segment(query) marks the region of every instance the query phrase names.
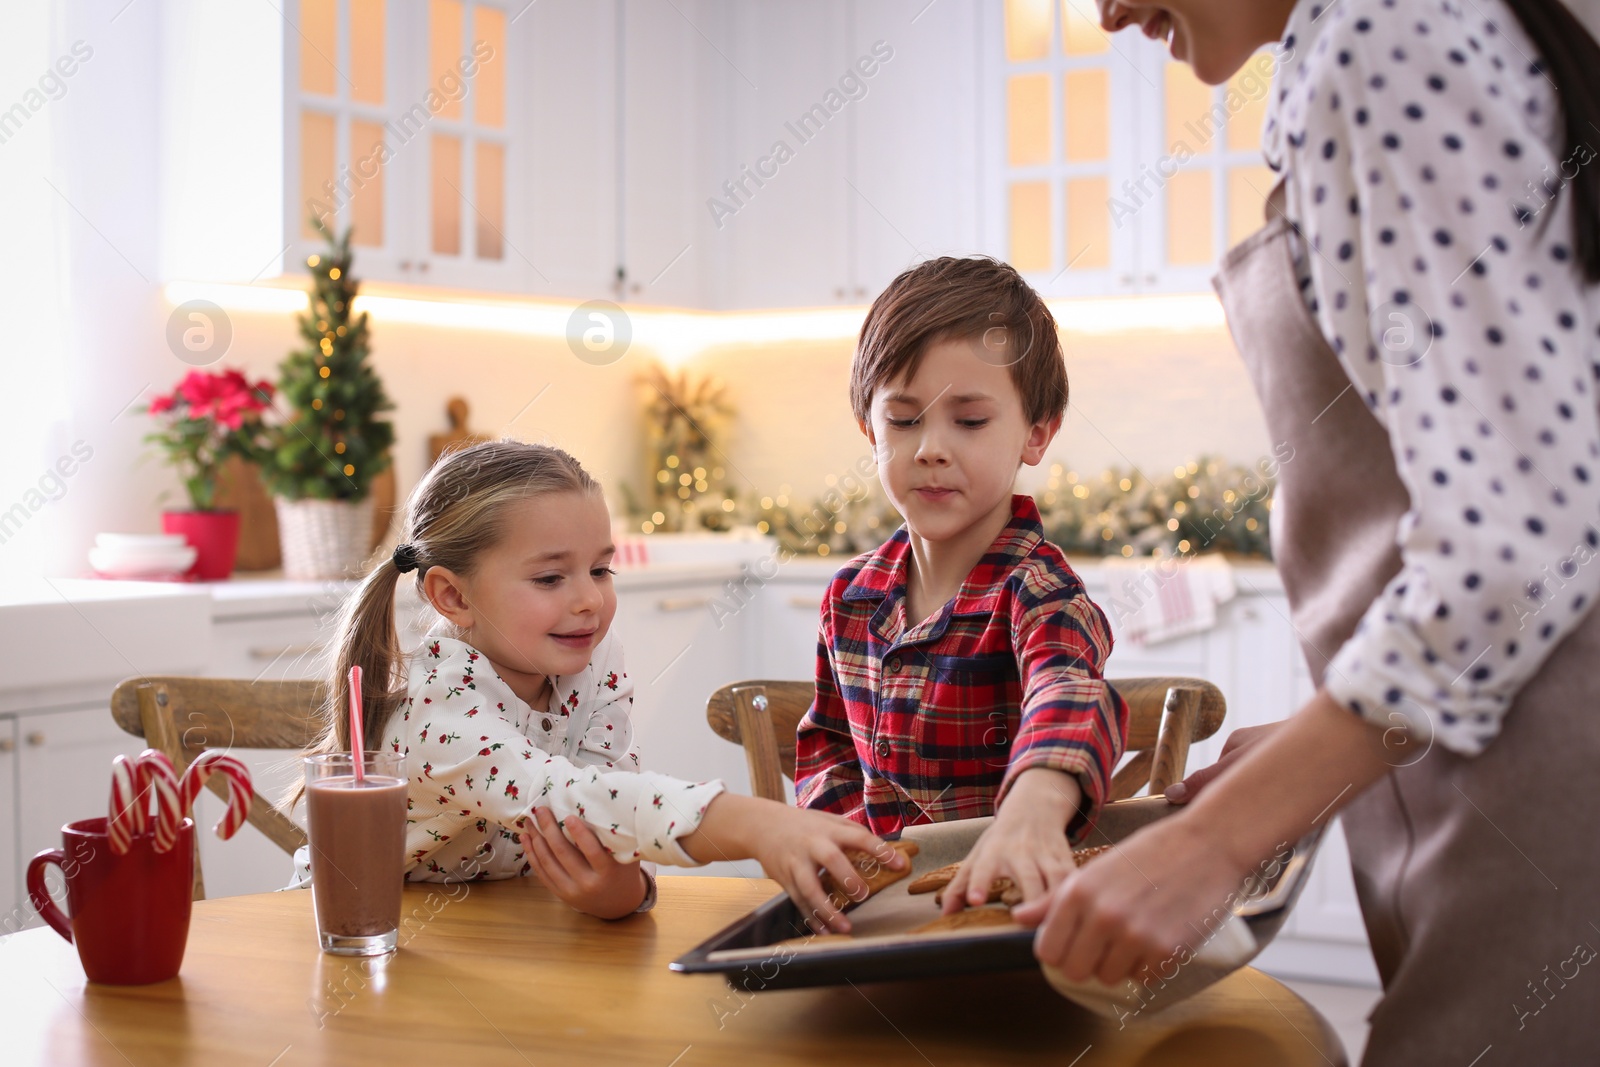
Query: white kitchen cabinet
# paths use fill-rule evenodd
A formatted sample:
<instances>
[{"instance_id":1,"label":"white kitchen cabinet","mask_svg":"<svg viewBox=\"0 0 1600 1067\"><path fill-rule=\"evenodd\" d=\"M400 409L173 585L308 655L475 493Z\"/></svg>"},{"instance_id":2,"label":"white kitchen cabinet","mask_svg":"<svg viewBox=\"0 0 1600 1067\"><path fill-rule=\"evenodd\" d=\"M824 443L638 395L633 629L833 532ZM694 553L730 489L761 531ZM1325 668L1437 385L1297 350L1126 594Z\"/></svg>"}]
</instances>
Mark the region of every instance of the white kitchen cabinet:
<instances>
[{"instance_id":1,"label":"white kitchen cabinet","mask_svg":"<svg viewBox=\"0 0 1600 1067\"><path fill-rule=\"evenodd\" d=\"M874 47L892 49L892 59L880 63L874 77L864 80L865 96L854 105L852 154L848 165L853 297L857 303L871 301L899 272L929 257L970 254L979 249L980 81L975 44L980 7L969 2L928 4L926 0L859 0L851 6L850 56L872 55Z\"/></svg>"},{"instance_id":2,"label":"white kitchen cabinet","mask_svg":"<svg viewBox=\"0 0 1600 1067\"><path fill-rule=\"evenodd\" d=\"M40 850L62 847L60 828L68 822L106 815L109 795L109 770L113 759L120 754L135 756L146 747L141 740L123 732L111 718L108 699L83 707L46 710L16 716L13 721L17 743L16 788L18 798L17 853L21 866ZM19 888L19 900L24 902L25 926L41 923L26 897L25 889ZM52 887L59 890L59 876L51 875Z\"/></svg>"},{"instance_id":3,"label":"white kitchen cabinet","mask_svg":"<svg viewBox=\"0 0 1600 1067\"><path fill-rule=\"evenodd\" d=\"M856 301L848 228L852 192L846 180L858 102L851 102L838 85L859 58L848 48L849 0L818 0L808 3L734 3L723 7L732 38L720 89L730 113L730 148L708 194L720 204L714 232L718 253L727 259L725 302L739 308L821 305Z\"/></svg>"},{"instance_id":4,"label":"white kitchen cabinet","mask_svg":"<svg viewBox=\"0 0 1600 1067\"><path fill-rule=\"evenodd\" d=\"M759 615L760 630L755 652L756 676L774 680L812 681L815 675L821 603L833 570L808 562L791 566L805 569L797 574L782 571L760 591L754 605Z\"/></svg>"},{"instance_id":5,"label":"white kitchen cabinet","mask_svg":"<svg viewBox=\"0 0 1600 1067\"><path fill-rule=\"evenodd\" d=\"M724 582L711 579L687 582L666 582L640 585L619 591L615 629L626 650L628 670L636 691L632 713L635 749L644 768L694 780L722 778L736 791L749 793L749 781L743 749L714 735L705 716L706 700L718 687L749 676L744 650L752 620L737 616L718 620L712 605L724 592Z\"/></svg>"},{"instance_id":6,"label":"white kitchen cabinet","mask_svg":"<svg viewBox=\"0 0 1600 1067\"><path fill-rule=\"evenodd\" d=\"M728 683L750 677L748 649L754 626L754 612L723 617L715 608L735 574L731 568L725 577L654 580L642 575L619 590L615 629L626 650L627 669L635 688L635 701L632 710L634 748L644 769L697 781L720 778L732 792L750 794L750 781L743 748L716 736L706 720L706 702L713 691ZM752 861L716 863L670 873L760 877L760 867Z\"/></svg>"},{"instance_id":7,"label":"white kitchen cabinet","mask_svg":"<svg viewBox=\"0 0 1600 1067\"><path fill-rule=\"evenodd\" d=\"M20 929L26 918L21 906L27 898L22 878L26 857L19 855L16 818L0 816L0 936ZM18 803L16 761L17 740L15 718L0 718L0 801L0 811L16 812Z\"/></svg>"},{"instance_id":8,"label":"white kitchen cabinet","mask_svg":"<svg viewBox=\"0 0 1600 1067\"><path fill-rule=\"evenodd\" d=\"M716 227L706 203L715 191L708 148L724 135L719 100L707 87L720 85L726 62L714 42L701 34L720 34L720 7L691 0L621 0L620 101L621 275L617 278L622 299L654 305L706 307L718 244Z\"/></svg>"},{"instance_id":9,"label":"white kitchen cabinet","mask_svg":"<svg viewBox=\"0 0 1600 1067\"><path fill-rule=\"evenodd\" d=\"M517 4L516 28L525 26L532 58L527 72L529 101L528 236L518 247L533 265L529 291L579 299L616 296L616 274L621 258L619 243L619 101L617 92L620 46L618 0L542 0L532 5Z\"/></svg>"}]
</instances>

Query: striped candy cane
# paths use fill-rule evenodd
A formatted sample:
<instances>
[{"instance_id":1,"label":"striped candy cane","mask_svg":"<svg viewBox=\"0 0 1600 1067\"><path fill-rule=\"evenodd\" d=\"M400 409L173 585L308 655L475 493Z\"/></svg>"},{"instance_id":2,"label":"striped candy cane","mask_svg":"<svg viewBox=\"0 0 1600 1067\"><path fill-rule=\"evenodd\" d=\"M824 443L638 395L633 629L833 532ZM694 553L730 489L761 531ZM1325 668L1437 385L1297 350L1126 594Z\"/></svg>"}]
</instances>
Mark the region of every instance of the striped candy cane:
<instances>
[{"instance_id":1,"label":"striped candy cane","mask_svg":"<svg viewBox=\"0 0 1600 1067\"><path fill-rule=\"evenodd\" d=\"M114 854L123 855L128 853L133 835L145 832L146 814L138 788L138 779L135 763L125 755L117 755L112 762L111 791L107 823L108 843Z\"/></svg>"},{"instance_id":2,"label":"striped candy cane","mask_svg":"<svg viewBox=\"0 0 1600 1067\"><path fill-rule=\"evenodd\" d=\"M171 849L176 840L183 816L179 800L179 781L170 759L159 750L147 749L138 758L136 765L140 800L147 788L154 794L156 805L155 838L154 847L156 852L163 853Z\"/></svg>"},{"instance_id":3,"label":"striped candy cane","mask_svg":"<svg viewBox=\"0 0 1600 1067\"><path fill-rule=\"evenodd\" d=\"M226 813L215 827L215 832L224 840L231 838L246 820L254 792L249 769L237 759L217 750L205 750L186 769L179 784L179 799L181 811L185 814L192 813L194 802L207 779L213 774L221 774L228 779L228 796Z\"/></svg>"}]
</instances>

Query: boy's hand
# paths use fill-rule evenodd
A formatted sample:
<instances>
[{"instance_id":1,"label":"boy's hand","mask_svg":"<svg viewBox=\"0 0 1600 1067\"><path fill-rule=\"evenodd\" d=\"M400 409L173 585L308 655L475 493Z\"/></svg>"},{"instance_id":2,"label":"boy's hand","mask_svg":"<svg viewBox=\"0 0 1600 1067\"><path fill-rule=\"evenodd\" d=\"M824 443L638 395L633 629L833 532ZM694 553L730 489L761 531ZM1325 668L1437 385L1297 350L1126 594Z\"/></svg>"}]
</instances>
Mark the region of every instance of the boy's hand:
<instances>
[{"instance_id":1,"label":"boy's hand","mask_svg":"<svg viewBox=\"0 0 1600 1067\"><path fill-rule=\"evenodd\" d=\"M891 869L903 869L909 861L860 824L832 813L793 808L772 801L725 793L712 800L698 829L679 842L694 859L705 861L751 857L759 861L768 877L778 882L807 917L808 927L817 932L848 932L851 926L847 917L830 903L817 872L825 868L845 891L858 900L867 888L846 853L846 849L874 856Z\"/></svg>"},{"instance_id":2,"label":"boy's hand","mask_svg":"<svg viewBox=\"0 0 1600 1067\"><path fill-rule=\"evenodd\" d=\"M572 838L570 843L562 832L562 826L548 809L540 808L533 813L537 830L522 832L519 837L528 858L541 881L562 900L579 911L604 919L617 919L633 913L643 901L648 889L641 864L618 862L604 847L585 822L573 815L564 823Z\"/></svg>"},{"instance_id":3,"label":"boy's hand","mask_svg":"<svg viewBox=\"0 0 1600 1067\"><path fill-rule=\"evenodd\" d=\"M1047 894L1076 870L1065 832L1082 799L1081 786L1071 774L1037 766L1022 772L1008 793L990 828L981 836L944 893L943 913L948 914L985 903L992 880L1007 875L1028 902Z\"/></svg>"}]
</instances>

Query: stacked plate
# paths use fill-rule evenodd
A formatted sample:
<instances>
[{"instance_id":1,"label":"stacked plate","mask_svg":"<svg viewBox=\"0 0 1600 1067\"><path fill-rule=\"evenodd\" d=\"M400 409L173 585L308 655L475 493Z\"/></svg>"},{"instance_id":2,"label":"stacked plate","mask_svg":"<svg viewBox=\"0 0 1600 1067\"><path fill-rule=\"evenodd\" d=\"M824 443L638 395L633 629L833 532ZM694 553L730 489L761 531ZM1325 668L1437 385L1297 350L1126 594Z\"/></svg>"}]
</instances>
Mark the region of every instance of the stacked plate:
<instances>
[{"instance_id":1,"label":"stacked plate","mask_svg":"<svg viewBox=\"0 0 1600 1067\"><path fill-rule=\"evenodd\" d=\"M178 576L188 571L195 562L197 552L180 534L128 534L102 533L97 535L95 547L89 550L89 563L101 577L123 579L164 579Z\"/></svg>"}]
</instances>

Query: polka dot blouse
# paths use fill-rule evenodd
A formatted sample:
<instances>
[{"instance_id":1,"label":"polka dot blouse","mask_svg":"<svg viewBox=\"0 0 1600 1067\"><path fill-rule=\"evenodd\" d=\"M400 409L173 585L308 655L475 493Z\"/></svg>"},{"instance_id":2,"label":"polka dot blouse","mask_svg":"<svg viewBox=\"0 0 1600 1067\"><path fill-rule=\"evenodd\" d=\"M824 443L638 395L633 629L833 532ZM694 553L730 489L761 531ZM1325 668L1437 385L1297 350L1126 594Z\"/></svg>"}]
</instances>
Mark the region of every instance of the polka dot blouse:
<instances>
[{"instance_id":1,"label":"polka dot blouse","mask_svg":"<svg viewBox=\"0 0 1600 1067\"><path fill-rule=\"evenodd\" d=\"M1475 755L1492 742L1511 700L1600 596L1600 421L1594 391L1600 368L1600 287L1586 287L1573 253L1570 199L1561 188L1595 153L1565 150L1556 90L1504 0L1301 0L1288 21L1264 139L1268 163L1286 175L1286 211L1296 228L1302 292L1358 393L1387 428L1410 506L1398 529L1403 565L1330 664L1325 688L1352 711L1389 726L1401 721L1453 751Z\"/></svg>"}]
</instances>

